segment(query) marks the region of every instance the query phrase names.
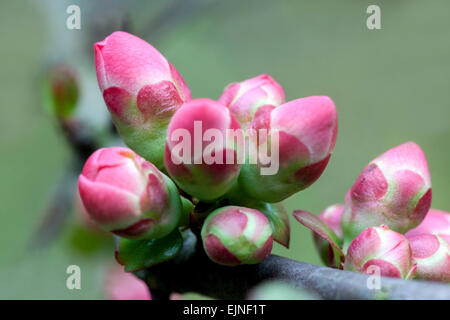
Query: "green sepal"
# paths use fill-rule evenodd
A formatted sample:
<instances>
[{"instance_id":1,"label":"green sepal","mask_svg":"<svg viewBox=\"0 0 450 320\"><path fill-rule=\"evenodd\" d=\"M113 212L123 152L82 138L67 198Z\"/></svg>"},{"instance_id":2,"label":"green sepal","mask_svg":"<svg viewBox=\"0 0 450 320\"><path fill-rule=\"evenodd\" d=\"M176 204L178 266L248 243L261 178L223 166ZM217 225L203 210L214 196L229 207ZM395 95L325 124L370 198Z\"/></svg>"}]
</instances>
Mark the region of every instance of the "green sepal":
<instances>
[{"instance_id":1,"label":"green sepal","mask_svg":"<svg viewBox=\"0 0 450 320\"><path fill-rule=\"evenodd\" d=\"M190 219L190 215L194 210L195 206L191 201L184 197L180 195L181 202L182 206L181 217L180 216L179 226L188 226L189 224Z\"/></svg>"},{"instance_id":2,"label":"green sepal","mask_svg":"<svg viewBox=\"0 0 450 320\"><path fill-rule=\"evenodd\" d=\"M194 254L196 250L197 246L197 238L194 234L190 229L186 229L181 231L181 233L183 240L183 244L181 250L174 260L175 263L182 263L188 261Z\"/></svg>"},{"instance_id":3,"label":"green sepal","mask_svg":"<svg viewBox=\"0 0 450 320\"><path fill-rule=\"evenodd\" d=\"M288 248L290 244L290 224L289 217L283 205L282 204L260 203L252 207L262 212L268 219L271 225L273 233L273 239L280 244Z\"/></svg>"}]
</instances>

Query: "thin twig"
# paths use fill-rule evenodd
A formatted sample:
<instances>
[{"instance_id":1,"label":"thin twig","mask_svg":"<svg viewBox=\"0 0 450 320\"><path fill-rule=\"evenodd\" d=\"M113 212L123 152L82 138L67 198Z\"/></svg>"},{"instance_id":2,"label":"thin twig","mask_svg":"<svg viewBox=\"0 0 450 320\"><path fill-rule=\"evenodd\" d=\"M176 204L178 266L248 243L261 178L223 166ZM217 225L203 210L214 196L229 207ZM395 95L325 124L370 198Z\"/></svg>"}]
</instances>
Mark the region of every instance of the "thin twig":
<instances>
[{"instance_id":1,"label":"thin twig","mask_svg":"<svg viewBox=\"0 0 450 320\"><path fill-rule=\"evenodd\" d=\"M66 219L72 211L73 204L75 197L76 181L84 163L87 159L99 146L95 138L90 131L77 121L67 121L61 120L59 123L61 130L73 152L74 156L71 164L65 170L62 177L58 183L49 203L45 209L44 217L37 227L30 238L28 246L31 250L44 247L51 243L63 228Z\"/></svg>"}]
</instances>

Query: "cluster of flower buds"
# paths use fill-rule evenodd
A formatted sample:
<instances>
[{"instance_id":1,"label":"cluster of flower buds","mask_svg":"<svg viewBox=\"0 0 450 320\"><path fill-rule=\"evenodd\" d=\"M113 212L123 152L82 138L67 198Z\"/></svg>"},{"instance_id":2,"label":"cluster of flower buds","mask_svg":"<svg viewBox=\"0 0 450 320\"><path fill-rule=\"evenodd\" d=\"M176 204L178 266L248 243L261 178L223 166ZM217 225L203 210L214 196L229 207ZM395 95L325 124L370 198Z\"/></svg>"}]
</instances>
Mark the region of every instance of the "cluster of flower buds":
<instances>
[{"instance_id":1,"label":"cluster of flower buds","mask_svg":"<svg viewBox=\"0 0 450 320\"><path fill-rule=\"evenodd\" d=\"M359 272L406 279L414 278L446 282L450 282L450 213L438 210L430 209L431 197L431 185L426 158L419 146L411 141L389 150L374 160L365 168L347 194L345 206L335 205L328 208L319 215L315 220L298 210L293 214L297 219L312 230L317 249L324 263L333 267L342 267L347 270ZM336 243L341 245L345 256L345 263L340 266L335 263L333 247Z\"/></svg>"},{"instance_id":2,"label":"cluster of flower buds","mask_svg":"<svg viewBox=\"0 0 450 320\"><path fill-rule=\"evenodd\" d=\"M101 228L124 238L146 241L153 248L163 247L164 238L168 244L167 252L155 252L152 261L140 256L133 263L140 259L148 264L164 261L181 250L181 234L175 229L193 222L202 222L201 235L205 252L213 262L229 266L258 263L270 254L274 240L287 246L289 242L289 225L284 213L269 209L269 203L279 202L311 185L320 177L327 165L336 142L337 130L337 111L332 99L325 96L313 96L286 102L283 88L270 75L262 75L228 86L217 101L203 98L192 100L188 87L176 69L150 44L126 32L116 32L94 45L98 84L116 127L130 149L117 147L97 150L88 160L79 179L79 194L89 215ZM448 213L431 210L431 184L427 161L420 147L409 142L389 150L370 162L347 193L344 205L331 206L318 217L301 210L294 212L295 218L315 232L314 239L321 256L328 265L364 273L379 272L380 275L408 279L414 276L430 280L449 281L450 258L449 254L450 220ZM70 113L76 100L77 87L73 76L67 72L60 72L52 81L54 109L60 116ZM136 244L124 242L119 248L132 248ZM196 212L192 203L198 204L202 211ZM191 215L189 221L184 205ZM223 202L231 206L220 207Z\"/></svg>"},{"instance_id":3,"label":"cluster of flower buds","mask_svg":"<svg viewBox=\"0 0 450 320\"><path fill-rule=\"evenodd\" d=\"M184 191L204 201L212 201L227 193L239 175L239 190L244 190L242 194L253 199L268 202L278 202L307 187L316 181L326 167L336 140L337 128L336 108L329 97L312 97L300 99L275 107L285 99L280 85L266 74L228 87L218 102L207 99L197 99L184 104L174 115L169 126L166 146L165 165L170 175Z\"/></svg>"},{"instance_id":4,"label":"cluster of flower buds","mask_svg":"<svg viewBox=\"0 0 450 320\"><path fill-rule=\"evenodd\" d=\"M182 211L181 201L176 187L173 182L153 165L128 148L116 147L98 149L87 161L79 178L79 192L84 205L90 216L96 223L106 231L110 231L119 236L132 239L153 238L160 238L165 236L177 227Z\"/></svg>"},{"instance_id":5,"label":"cluster of flower buds","mask_svg":"<svg viewBox=\"0 0 450 320\"><path fill-rule=\"evenodd\" d=\"M210 259L219 264L230 266L234 266L242 264L253 264L258 263L265 259L271 252L273 244L272 230L269 221L264 214L256 210L242 207L232 206L228 206L213 211L206 219L201 232L202 239L205 250Z\"/></svg>"},{"instance_id":6,"label":"cluster of flower buds","mask_svg":"<svg viewBox=\"0 0 450 320\"><path fill-rule=\"evenodd\" d=\"M133 35L123 32L114 32L102 41L95 43L95 61L98 83L105 102L111 114L113 120L125 143L143 157L161 169L163 165L164 151L167 126L174 112L185 102L191 99L190 91L179 73L165 58L159 51L143 40Z\"/></svg>"},{"instance_id":7,"label":"cluster of flower buds","mask_svg":"<svg viewBox=\"0 0 450 320\"><path fill-rule=\"evenodd\" d=\"M177 244L177 235L171 237L175 228L203 222L201 233L206 254L215 262L226 265L258 263L271 252L273 240L289 246L289 221L284 211L276 209L278 205L272 205L309 186L319 178L328 162L336 141L337 129L337 115L335 105L329 97L321 96L309 97L286 102L283 87L267 74L229 85L217 101L204 98L192 99L188 87L176 69L154 48L142 39L124 32L115 32L94 45L95 61L98 84L115 125L126 144L133 149L121 148L100 149L89 158L79 179L79 190L84 206L92 219L102 228L124 238L149 241L171 238L172 244ZM182 205L190 200L201 207L201 214L190 208L190 222ZM232 205L227 207L217 207L221 203ZM156 246L161 242L151 242Z\"/></svg>"}]
</instances>

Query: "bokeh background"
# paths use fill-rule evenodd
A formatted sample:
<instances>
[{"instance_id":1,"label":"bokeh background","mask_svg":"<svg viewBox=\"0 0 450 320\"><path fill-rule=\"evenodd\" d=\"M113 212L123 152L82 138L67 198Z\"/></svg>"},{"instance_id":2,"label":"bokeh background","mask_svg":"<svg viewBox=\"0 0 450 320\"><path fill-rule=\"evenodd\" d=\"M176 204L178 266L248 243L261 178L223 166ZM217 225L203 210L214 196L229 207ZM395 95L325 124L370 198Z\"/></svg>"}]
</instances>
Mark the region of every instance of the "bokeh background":
<instances>
[{"instance_id":1,"label":"bokeh background","mask_svg":"<svg viewBox=\"0 0 450 320\"><path fill-rule=\"evenodd\" d=\"M108 261L113 262L112 243L106 242L107 250L97 250L81 243L85 237L72 229L73 217L69 216L56 234L44 246L33 245L34 235L46 214L46 210L73 155L51 116L43 110L41 100L42 73L49 64L63 61L76 69L82 84L79 112L94 126L105 120L105 109L95 78L92 44L116 30L125 29L143 38L160 50L184 77L194 97L218 98L227 83L243 80L264 73L269 73L284 87L288 100L311 95L328 95L336 102L339 118L339 132L334 154L322 177L312 187L284 201L288 210L302 209L318 213L329 205L342 202L344 195L365 165L377 155L392 147L409 140L417 142L427 154L433 183L433 207L450 211L450 61L450 19L450 2L411 0L382 1L346 0L337 1L203 0L131 1L20 1L0 1L0 155L0 298L85 299L102 298L102 278ZM287 250L277 244L274 253L313 264L321 264L312 242L310 232L292 219L291 249ZM382 30L367 30L366 25L366 9L371 3L381 6ZM80 265L82 275L82 290L66 289L66 267L72 264ZM66 25L66 9L72 3L81 7L81 30L67 30ZM78 237L78 249L74 249L73 239Z\"/></svg>"}]
</instances>

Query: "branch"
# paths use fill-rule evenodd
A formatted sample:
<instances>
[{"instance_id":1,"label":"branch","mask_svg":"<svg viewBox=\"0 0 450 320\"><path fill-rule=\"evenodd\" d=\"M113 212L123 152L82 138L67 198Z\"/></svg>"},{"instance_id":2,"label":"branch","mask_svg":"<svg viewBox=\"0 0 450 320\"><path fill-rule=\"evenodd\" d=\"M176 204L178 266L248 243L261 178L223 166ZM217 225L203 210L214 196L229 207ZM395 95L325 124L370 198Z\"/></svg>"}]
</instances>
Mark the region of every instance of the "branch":
<instances>
[{"instance_id":1,"label":"branch","mask_svg":"<svg viewBox=\"0 0 450 320\"><path fill-rule=\"evenodd\" d=\"M68 144L72 149L74 156L71 164L65 170L55 190L49 203L45 209L43 220L39 224L30 238L28 246L30 250L45 247L53 241L62 229L67 218L70 214L72 209L77 182L77 178L86 160L99 146L92 132L77 120L71 121L60 120L58 124L65 137Z\"/></svg>"},{"instance_id":2,"label":"branch","mask_svg":"<svg viewBox=\"0 0 450 320\"><path fill-rule=\"evenodd\" d=\"M76 180L79 169L78 162L73 165L68 167L65 171L53 193L51 200L46 206L43 219L38 225L31 236L28 242L28 249L33 250L47 246L60 232L68 215L70 214L74 197L74 190L76 190Z\"/></svg>"},{"instance_id":3,"label":"branch","mask_svg":"<svg viewBox=\"0 0 450 320\"><path fill-rule=\"evenodd\" d=\"M284 280L295 287L308 289L325 299L429 299L450 299L450 285L432 282L404 280L381 277L381 290L371 290L367 288L367 275L307 264L278 256L272 255L260 264L235 267L226 267L213 263L204 255L199 255L184 264L166 263L137 273L148 285L150 289L160 292L177 292L181 293L194 292L220 299L244 299L249 289L265 280L274 279Z\"/></svg>"}]
</instances>

